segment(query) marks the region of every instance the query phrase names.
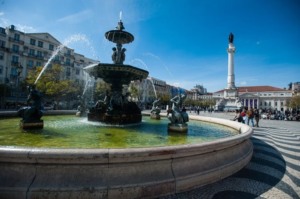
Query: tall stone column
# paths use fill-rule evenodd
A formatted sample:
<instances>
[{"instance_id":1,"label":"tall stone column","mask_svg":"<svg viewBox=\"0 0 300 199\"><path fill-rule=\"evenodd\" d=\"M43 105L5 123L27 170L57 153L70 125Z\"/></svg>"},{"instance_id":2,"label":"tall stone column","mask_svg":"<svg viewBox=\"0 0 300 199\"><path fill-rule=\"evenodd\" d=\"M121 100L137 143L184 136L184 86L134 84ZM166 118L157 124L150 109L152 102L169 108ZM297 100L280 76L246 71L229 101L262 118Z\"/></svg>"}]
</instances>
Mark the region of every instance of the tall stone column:
<instances>
[{"instance_id":1,"label":"tall stone column","mask_svg":"<svg viewBox=\"0 0 300 199\"><path fill-rule=\"evenodd\" d=\"M227 85L227 89L236 89L235 84L234 66L234 59L235 47L233 43L233 35L234 34L230 33L229 40L229 46L227 50L228 54L228 70Z\"/></svg>"}]
</instances>

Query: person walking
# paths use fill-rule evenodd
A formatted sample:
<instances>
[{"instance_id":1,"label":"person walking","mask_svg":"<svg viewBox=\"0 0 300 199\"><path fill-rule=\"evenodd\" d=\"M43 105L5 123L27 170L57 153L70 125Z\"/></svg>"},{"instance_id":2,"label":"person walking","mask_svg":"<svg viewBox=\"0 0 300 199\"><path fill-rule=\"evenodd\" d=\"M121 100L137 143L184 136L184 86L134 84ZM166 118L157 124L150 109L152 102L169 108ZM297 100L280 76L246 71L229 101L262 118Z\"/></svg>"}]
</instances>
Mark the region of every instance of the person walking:
<instances>
[{"instance_id":1,"label":"person walking","mask_svg":"<svg viewBox=\"0 0 300 199\"><path fill-rule=\"evenodd\" d=\"M255 123L256 121L255 126L258 127L259 127L259 118L260 120L259 110L257 109L254 110L254 113Z\"/></svg>"},{"instance_id":2,"label":"person walking","mask_svg":"<svg viewBox=\"0 0 300 199\"><path fill-rule=\"evenodd\" d=\"M246 112L247 118L248 116L247 124L248 126L251 121L252 127L254 127L254 112L252 107Z\"/></svg>"},{"instance_id":3,"label":"person walking","mask_svg":"<svg viewBox=\"0 0 300 199\"><path fill-rule=\"evenodd\" d=\"M245 123L246 121L246 117L247 119L246 112L246 108L244 108L242 112L240 114L241 118L242 116L242 121L240 122Z\"/></svg>"}]
</instances>

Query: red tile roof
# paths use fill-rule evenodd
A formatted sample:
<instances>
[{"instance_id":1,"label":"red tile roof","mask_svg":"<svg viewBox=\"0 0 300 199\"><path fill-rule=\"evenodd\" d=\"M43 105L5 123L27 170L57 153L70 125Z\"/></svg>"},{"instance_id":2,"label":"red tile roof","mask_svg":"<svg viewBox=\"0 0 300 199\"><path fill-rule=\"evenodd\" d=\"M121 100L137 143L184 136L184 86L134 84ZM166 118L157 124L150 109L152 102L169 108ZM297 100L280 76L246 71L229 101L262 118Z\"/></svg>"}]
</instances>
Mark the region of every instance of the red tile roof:
<instances>
[{"instance_id":1,"label":"red tile roof","mask_svg":"<svg viewBox=\"0 0 300 199\"><path fill-rule=\"evenodd\" d=\"M284 91L289 91L281 88L280 88L269 86L246 86L244 87L236 87L238 88L238 92L240 93L253 92L268 92L272 91L270 92L279 91L277 92ZM214 93L223 92L224 92L224 89L216 92Z\"/></svg>"}]
</instances>

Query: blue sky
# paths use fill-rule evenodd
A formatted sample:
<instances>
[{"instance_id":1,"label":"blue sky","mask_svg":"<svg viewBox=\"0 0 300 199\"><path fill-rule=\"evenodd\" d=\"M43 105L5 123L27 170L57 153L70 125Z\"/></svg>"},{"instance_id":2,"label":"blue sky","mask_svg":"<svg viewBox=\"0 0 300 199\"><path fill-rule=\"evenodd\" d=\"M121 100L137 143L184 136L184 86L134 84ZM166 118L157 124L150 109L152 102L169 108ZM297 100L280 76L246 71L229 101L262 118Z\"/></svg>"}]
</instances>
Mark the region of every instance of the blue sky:
<instances>
[{"instance_id":1,"label":"blue sky","mask_svg":"<svg viewBox=\"0 0 300 199\"><path fill-rule=\"evenodd\" d=\"M227 84L227 58L228 36L231 31L235 35L234 42L236 48L235 59L235 80L236 86L247 86L268 85L282 88L287 86L289 82L300 82L300 0L206 0L68 0L0 0L0 26L5 27L14 24L18 29L28 33L37 32L48 32L60 41L84 56L106 63L112 63L111 58L113 44L105 40L104 33L115 28L121 16L126 30L134 35L135 39L132 43L123 46L127 49L125 64L129 64L149 71L149 75L165 81L169 84L188 89L192 88L197 84L203 85L211 93L225 88Z\"/></svg>"}]
</instances>

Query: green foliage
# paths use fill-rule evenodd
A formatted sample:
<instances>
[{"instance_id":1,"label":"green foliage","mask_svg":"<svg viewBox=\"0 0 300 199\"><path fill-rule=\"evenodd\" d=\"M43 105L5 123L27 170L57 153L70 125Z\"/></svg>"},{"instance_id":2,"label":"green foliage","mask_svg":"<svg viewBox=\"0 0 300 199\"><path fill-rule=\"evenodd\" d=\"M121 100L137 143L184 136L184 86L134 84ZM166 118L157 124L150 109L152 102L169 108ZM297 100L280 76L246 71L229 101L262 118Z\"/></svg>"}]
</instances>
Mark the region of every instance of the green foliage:
<instances>
[{"instance_id":1,"label":"green foliage","mask_svg":"<svg viewBox=\"0 0 300 199\"><path fill-rule=\"evenodd\" d=\"M139 90L137 86L133 83L130 83L129 86L128 90L133 98L138 98L139 96Z\"/></svg>"},{"instance_id":2,"label":"green foliage","mask_svg":"<svg viewBox=\"0 0 300 199\"><path fill-rule=\"evenodd\" d=\"M68 96L77 94L82 90L82 86L80 86L73 81L69 80L61 80L61 76L63 68L59 65L53 65L53 66L49 68L47 68L46 72L45 70L41 77L38 81L36 85L36 88L46 96L46 97L54 99L57 101L59 101L63 99ZM37 77L40 73L42 69L42 67L37 67L29 72L25 82L29 85L33 85Z\"/></svg>"},{"instance_id":3,"label":"green foliage","mask_svg":"<svg viewBox=\"0 0 300 199\"><path fill-rule=\"evenodd\" d=\"M107 92L105 91L110 91L111 89L111 88L110 84L107 83L102 80L99 80L98 82L97 80L95 92L95 96L100 96L105 94Z\"/></svg>"},{"instance_id":4,"label":"green foliage","mask_svg":"<svg viewBox=\"0 0 300 199\"><path fill-rule=\"evenodd\" d=\"M171 95L169 94L166 94L158 96L159 100L160 98L160 102L162 105L166 105L170 104Z\"/></svg>"},{"instance_id":5,"label":"green foliage","mask_svg":"<svg viewBox=\"0 0 300 199\"><path fill-rule=\"evenodd\" d=\"M300 107L300 96L293 96L288 102L288 107L295 109L299 109Z\"/></svg>"},{"instance_id":6,"label":"green foliage","mask_svg":"<svg viewBox=\"0 0 300 199\"><path fill-rule=\"evenodd\" d=\"M184 106L198 106L202 108L208 108L215 105L215 103L216 103L214 99L206 99L196 100L188 99L184 101Z\"/></svg>"}]
</instances>

